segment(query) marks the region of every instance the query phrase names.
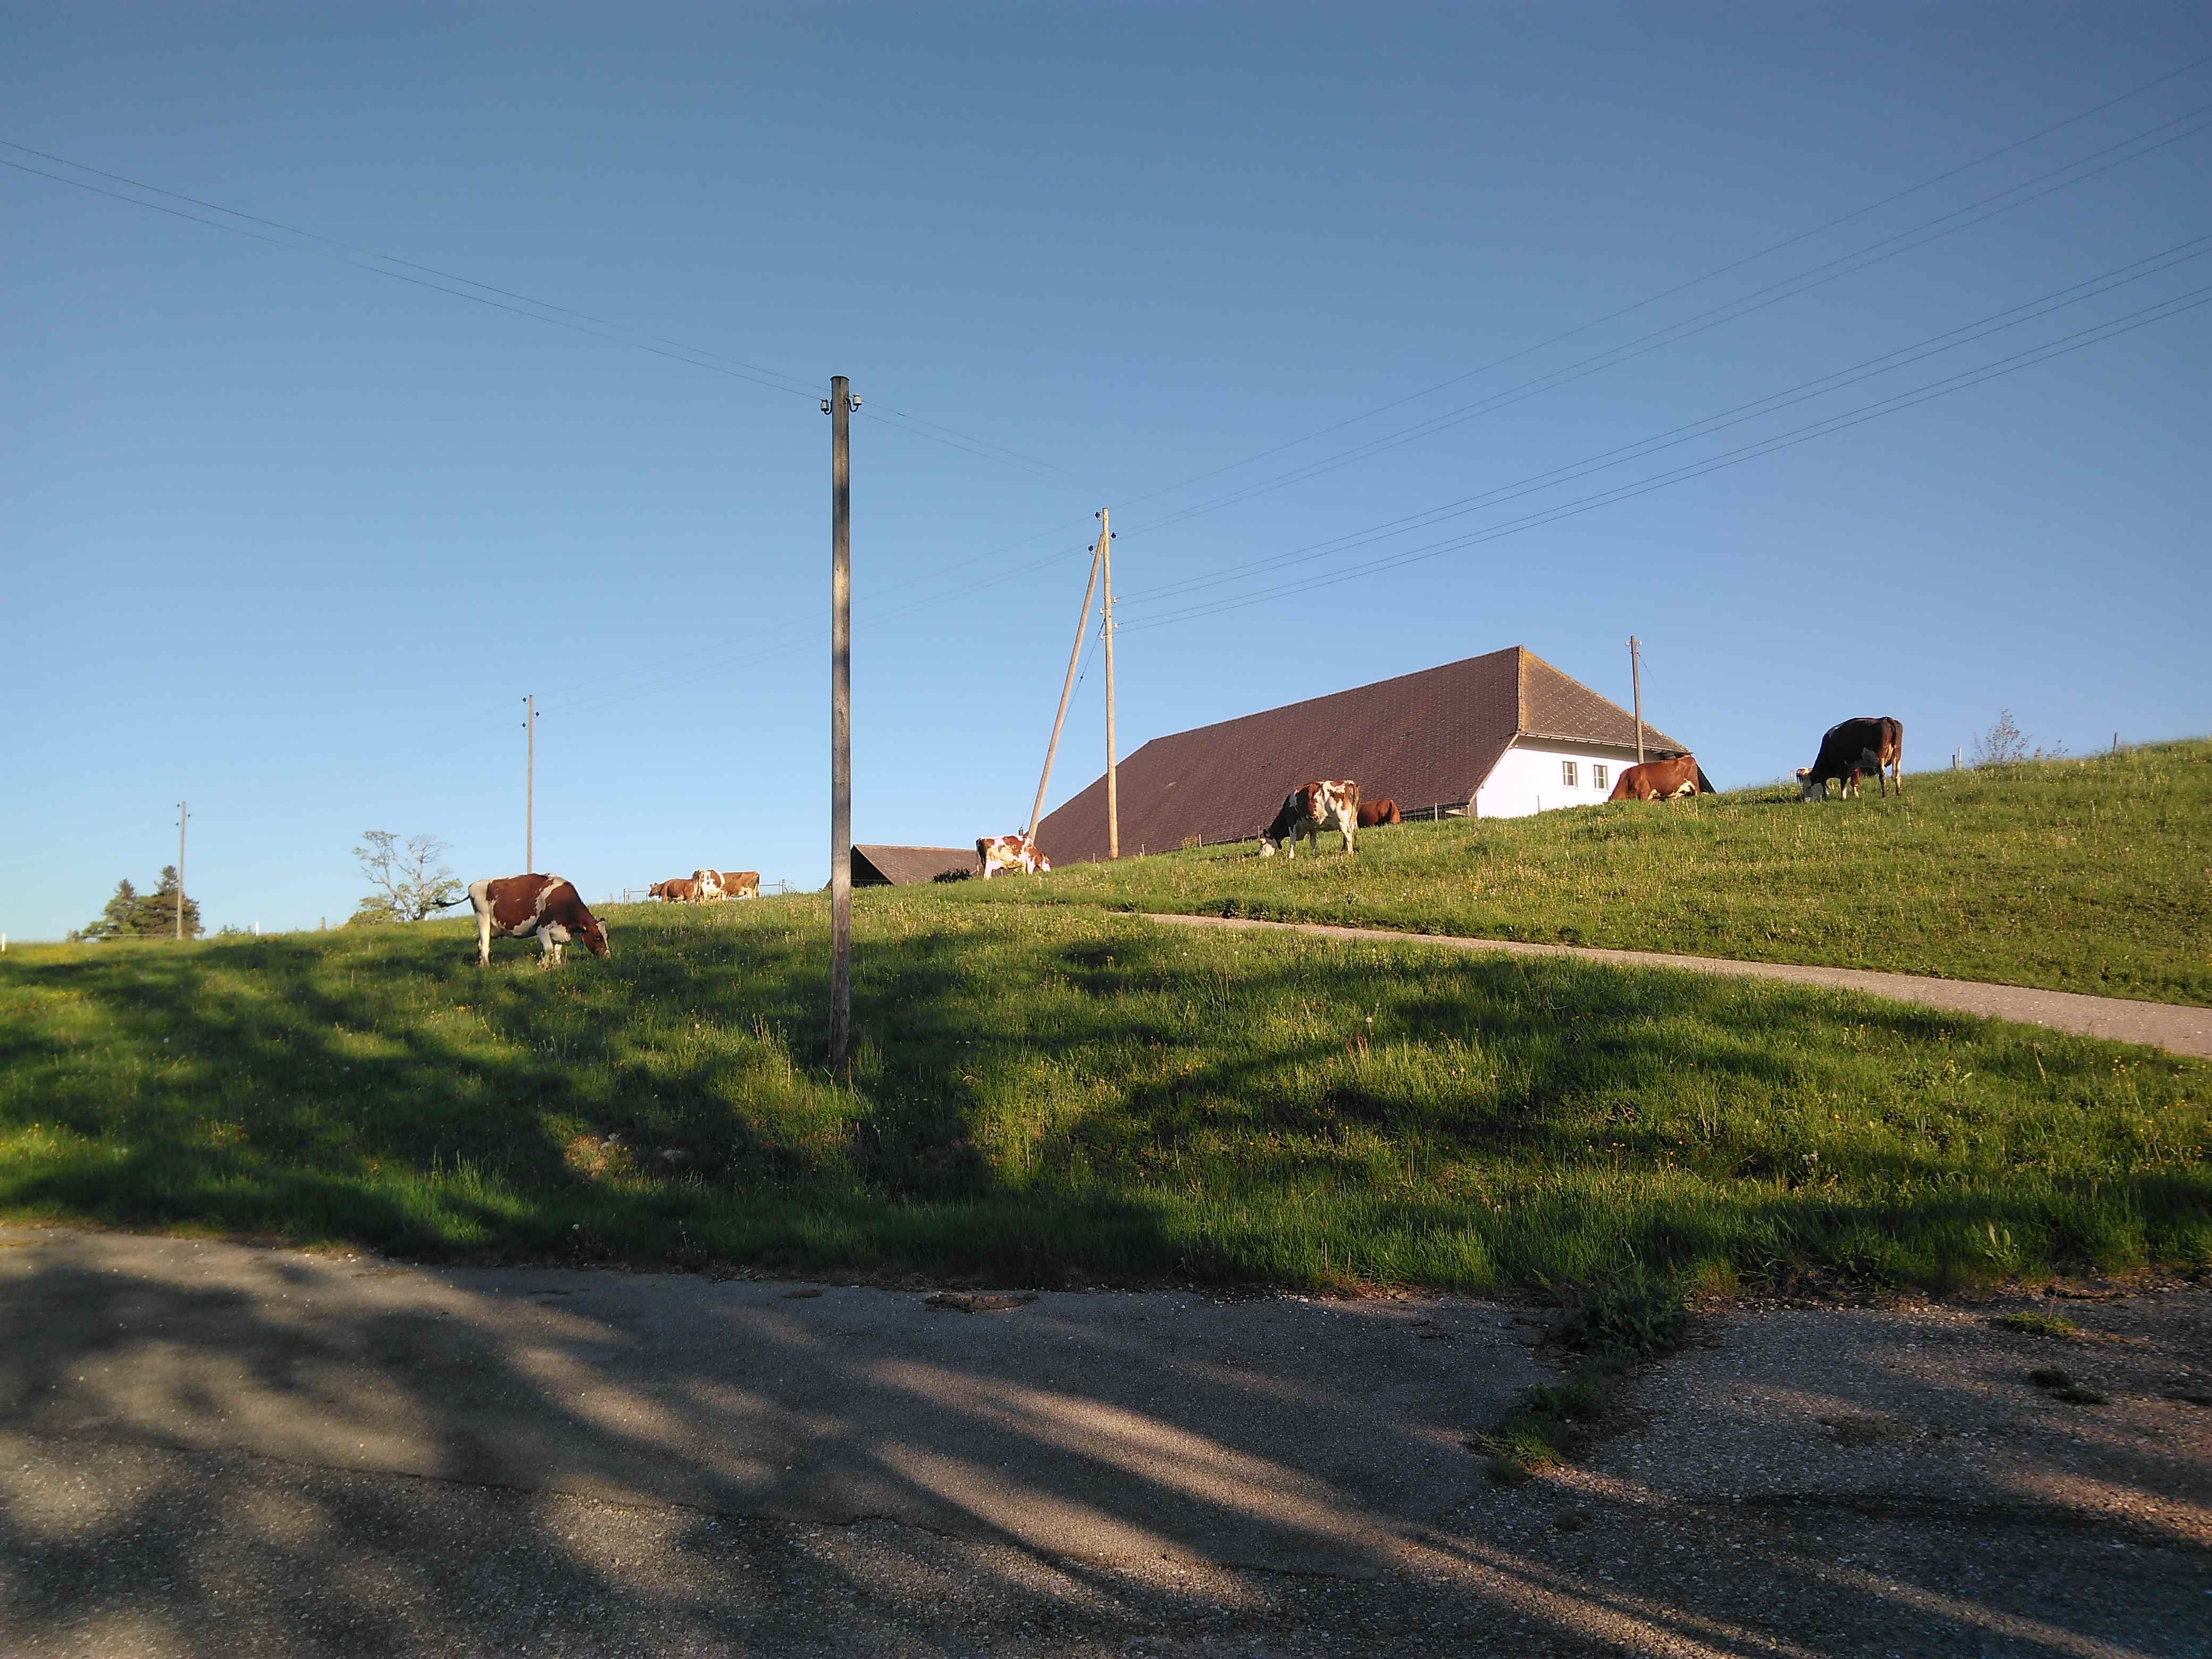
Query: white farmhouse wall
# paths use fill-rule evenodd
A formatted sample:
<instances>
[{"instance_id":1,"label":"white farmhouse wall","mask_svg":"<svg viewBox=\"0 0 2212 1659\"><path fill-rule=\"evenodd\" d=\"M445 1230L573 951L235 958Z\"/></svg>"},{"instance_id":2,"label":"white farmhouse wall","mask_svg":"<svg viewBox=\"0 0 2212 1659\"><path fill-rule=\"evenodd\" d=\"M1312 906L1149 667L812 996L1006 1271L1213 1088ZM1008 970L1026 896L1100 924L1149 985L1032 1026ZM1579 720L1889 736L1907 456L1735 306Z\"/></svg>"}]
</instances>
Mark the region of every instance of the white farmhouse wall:
<instances>
[{"instance_id":1,"label":"white farmhouse wall","mask_svg":"<svg viewBox=\"0 0 2212 1659\"><path fill-rule=\"evenodd\" d=\"M1545 739L1520 738L1510 746L1477 791L1474 814L1479 818L1519 817L1559 808L1604 802L1624 767L1636 763L1635 750ZM1571 787L1564 781L1563 762L1576 762L1577 783ZM1606 781L1601 787L1595 782L1594 764L1607 768Z\"/></svg>"}]
</instances>

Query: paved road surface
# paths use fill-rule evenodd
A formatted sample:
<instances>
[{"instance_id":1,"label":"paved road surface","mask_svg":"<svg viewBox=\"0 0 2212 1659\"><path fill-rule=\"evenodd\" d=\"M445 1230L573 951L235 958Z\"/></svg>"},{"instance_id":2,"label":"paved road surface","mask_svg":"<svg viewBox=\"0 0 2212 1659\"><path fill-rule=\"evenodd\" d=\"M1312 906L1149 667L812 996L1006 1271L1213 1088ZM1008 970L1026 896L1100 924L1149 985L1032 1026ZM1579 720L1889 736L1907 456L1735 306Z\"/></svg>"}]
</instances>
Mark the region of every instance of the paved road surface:
<instances>
[{"instance_id":1,"label":"paved road surface","mask_svg":"<svg viewBox=\"0 0 2212 1659\"><path fill-rule=\"evenodd\" d=\"M1424 944L1466 951L1571 957L1623 966L1676 969L1724 976L1753 977L1843 989L1959 1012L2039 1025L2069 1033L2156 1047L2185 1056L2212 1059L2212 1009L1877 971L1408 933L1401 931L1160 913L1142 913L1154 922L1204 928L1289 931L1358 942Z\"/></svg>"},{"instance_id":2,"label":"paved road surface","mask_svg":"<svg viewBox=\"0 0 2212 1659\"><path fill-rule=\"evenodd\" d=\"M1000 1312L935 1311L916 1292L574 1270L447 1270L191 1240L0 1228L0 1650L11 1656L955 1655L1180 1656L1507 1654L2164 1656L2207 1652L2212 1622L2212 1290L2065 1306L2106 1341L2060 1344L1994 1328L1986 1310L1741 1310L1640 1382L1640 1425L1570 1470L1509 1489L1490 1484L1461 1441L1534 1377L1534 1315L1462 1297L1358 1303L1051 1291ZM2051 1362L2069 1367L2109 1403L2065 1403L2025 1376Z\"/></svg>"}]
</instances>

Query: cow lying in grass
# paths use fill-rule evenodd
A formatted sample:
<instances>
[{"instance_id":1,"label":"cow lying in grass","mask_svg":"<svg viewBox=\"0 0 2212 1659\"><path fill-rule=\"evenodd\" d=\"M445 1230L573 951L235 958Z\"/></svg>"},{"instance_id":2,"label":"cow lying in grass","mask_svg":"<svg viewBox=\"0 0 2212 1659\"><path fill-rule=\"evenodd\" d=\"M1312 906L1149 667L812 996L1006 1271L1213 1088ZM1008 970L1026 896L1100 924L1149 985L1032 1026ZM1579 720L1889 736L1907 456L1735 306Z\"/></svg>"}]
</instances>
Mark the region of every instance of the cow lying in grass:
<instances>
[{"instance_id":1,"label":"cow lying in grass","mask_svg":"<svg viewBox=\"0 0 2212 1659\"><path fill-rule=\"evenodd\" d=\"M1355 831L1358 821L1359 795L1358 782L1346 780L1319 780L1299 786L1286 796L1274 819L1261 835L1261 857L1273 857L1279 849L1286 858L1295 858L1296 839L1304 835L1315 840L1316 854L1320 835L1333 825L1341 834L1343 851L1348 855L1355 852Z\"/></svg>"},{"instance_id":2,"label":"cow lying in grass","mask_svg":"<svg viewBox=\"0 0 2212 1659\"><path fill-rule=\"evenodd\" d=\"M573 884L562 877L533 873L500 878L482 878L471 884L467 894L477 923L479 966L488 966L492 937L517 938L538 937L541 948L540 966L559 966L562 947L573 939L580 939L592 954L605 959L611 956L605 929L584 902Z\"/></svg>"}]
</instances>

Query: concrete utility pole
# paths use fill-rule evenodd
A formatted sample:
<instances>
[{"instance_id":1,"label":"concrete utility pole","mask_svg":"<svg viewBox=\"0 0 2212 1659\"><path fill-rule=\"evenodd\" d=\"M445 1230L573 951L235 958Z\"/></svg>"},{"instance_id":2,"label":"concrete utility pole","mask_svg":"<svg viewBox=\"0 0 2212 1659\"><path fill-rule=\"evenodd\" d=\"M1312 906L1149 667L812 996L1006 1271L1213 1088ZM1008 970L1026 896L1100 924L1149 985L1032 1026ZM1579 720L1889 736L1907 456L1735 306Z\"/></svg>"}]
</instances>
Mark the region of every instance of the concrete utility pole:
<instances>
[{"instance_id":1,"label":"concrete utility pole","mask_svg":"<svg viewBox=\"0 0 2212 1659\"><path fill-rule=\"evenodd\" d=\"M1067 706L1076 677L1076 671L1087 627L1088 611L1108 539L1102 516L1102 529L1087 580L1082 608L1044 763L1026 833L1033 844L1041 818L1042 809Z\"/></svg>"},{"instance_id":2,"label":"concrete utility pole","mask_svg":"<svg viewBox=\"0 0 2212 1659\"><path fill-rule=\"evenodd\" d=\"M1109 510L1102 507L1098 514L1102 530L1098 545L1103 581L1107 767L1106 775L1109 860L1119 859L1118 799L1116 764L1113 598L1111 583L1110 546L1112 536Z\"/></svg>"},{"instance_id":3,"label":"concrete utility pole","mask_svg":"<svg viewBox=\"0 0 2212 1659\"><path fill-rule=\"evenodd\" d=\"M534 694L526 696L526 873L536 873L534 856Z\"/></svg>"},{"instance_id":4,"label":"concrete utility pole","mask_svg":"<svg viewBox=\"0 0 2212 1659\"><path fill-rule=\"evenodd\" d=\"M830 398L821 406L831 417L832 547L831 750L831 970L829 1055L832 1066L845 1061L851 1041L850 919L851 914L851 852L849 477L849 414L861 401L851 396L848 376L832 376Z\"/></svg>"},{"instance_id":5,"label":"concrete utility pole","mask_svg":"<svg viewBox=\"0 0 2212 1659\"><path fill-rule=\"evenodd\" d=\"M1627 641L1632 657L1632 690L1638 764L1645 763L1645 739L1644 725L1641 711L1639 641L1632 635Z\"/></svg>"},{"instance_id":6,"label":"concrete utility pole","mask_svg":"<svg viewBox=\"0 0 2212 1659\"><path fill-rule=\"evenodd\" d=\"M185 893L185 884L186 826L189 816L186 803L180 800L179 806L179 848L177 871L178 876L175 916L175 938L180 943L185 937L184 926Z\"/></svg>"}]
</instances>

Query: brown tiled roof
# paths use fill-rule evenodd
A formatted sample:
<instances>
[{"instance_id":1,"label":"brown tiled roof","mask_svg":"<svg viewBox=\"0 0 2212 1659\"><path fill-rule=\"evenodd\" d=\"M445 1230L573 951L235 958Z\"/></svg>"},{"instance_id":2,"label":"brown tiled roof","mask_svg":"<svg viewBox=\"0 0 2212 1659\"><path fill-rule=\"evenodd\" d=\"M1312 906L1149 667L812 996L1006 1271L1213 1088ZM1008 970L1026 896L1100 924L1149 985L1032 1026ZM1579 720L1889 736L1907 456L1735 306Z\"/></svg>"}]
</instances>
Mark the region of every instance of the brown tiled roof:
<instances>
[{"instance_id":1,"label":"brown tiled roof","mask_svg":"<svg viewBox=\"0 0 2212 1659\"><path fill-rule=\"evenodd\" d=\"M1365 799L1394 798L1406 811L1465 805L1515 738L1522 736L1634 748L1633 715L1524 649L1516 647L1152 740L1118 767L1121 851L1126 854L1248 838L1266 826L1291 788L1316 777L1355 778ZM1101 859L1107 854L1103 775L1042 819L1038 841L1056 864ZM1646 750L1661 758L1684 752L1681 744L1646 724Z\"/></svg>"},{"instance_id":2,"label":"brown tiled roof","mask_svg":"<svg viewBox=\"0 0 2212 1659\"><path fill-rule=\"evenodd\" d=\"M858 844L854 847L853 878L855 886L919 884L932 882L941 875L957 870L973 876L980 864L974 847L963 848Z\"/></svg>"}]
</instances>

